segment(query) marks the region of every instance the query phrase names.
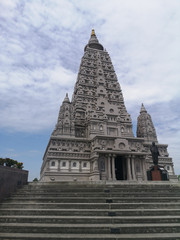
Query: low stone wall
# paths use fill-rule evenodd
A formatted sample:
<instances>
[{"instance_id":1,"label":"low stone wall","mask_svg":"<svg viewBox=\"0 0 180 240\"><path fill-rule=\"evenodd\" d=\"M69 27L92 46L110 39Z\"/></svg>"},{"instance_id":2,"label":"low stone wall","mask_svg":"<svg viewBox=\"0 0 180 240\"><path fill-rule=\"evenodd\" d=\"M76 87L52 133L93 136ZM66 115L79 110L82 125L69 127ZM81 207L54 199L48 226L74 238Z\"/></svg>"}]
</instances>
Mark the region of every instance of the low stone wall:
<instances>
[{"instance_id":1,"label":"low stone wall","mask_svg":"<svg viewBox=\"0 0 180 240\"><path fill-rule=\"evenodd\" d=\"M8 167L2 166L0 166L0 200L1 202L3 198L10 196L10 194L16 191L17 187L19 187L23 185L27 184L28 178L28 171L15 168Z\"/></svg>"}]
</instances>

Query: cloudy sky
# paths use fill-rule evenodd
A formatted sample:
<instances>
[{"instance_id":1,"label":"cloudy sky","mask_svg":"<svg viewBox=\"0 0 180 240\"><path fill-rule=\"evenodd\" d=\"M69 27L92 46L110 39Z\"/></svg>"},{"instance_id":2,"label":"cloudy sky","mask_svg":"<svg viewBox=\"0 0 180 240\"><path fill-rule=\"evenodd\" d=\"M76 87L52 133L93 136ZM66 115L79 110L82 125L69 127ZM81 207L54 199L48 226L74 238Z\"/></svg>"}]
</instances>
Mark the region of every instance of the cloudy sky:
<instances>
[{"instance_id":1,"label":"cloudy sky","mask_svg":"<svg viewBox=\"0 0 180 240\"><path fill-rule=\"evenodd\" d=\"M141 103L143 102L148 112L150 113L157 131L159 143L169 144L169 152L174 161L176 174L180 174L180 0L174 0L80 0L0 0L0 153L1 157L10 157L24 162L25 169L29 170L30 174L29 180L39 178L39 174L43 155L51 133L56 123L60 105L66 93L71 97L76 79L84 47L88 42L92 28L95 29L97 37L109 53L117 74L123 93L127 109L133 119L134 133L136 135L136 121L139 114Z\"/></svg>"}]
</instances>

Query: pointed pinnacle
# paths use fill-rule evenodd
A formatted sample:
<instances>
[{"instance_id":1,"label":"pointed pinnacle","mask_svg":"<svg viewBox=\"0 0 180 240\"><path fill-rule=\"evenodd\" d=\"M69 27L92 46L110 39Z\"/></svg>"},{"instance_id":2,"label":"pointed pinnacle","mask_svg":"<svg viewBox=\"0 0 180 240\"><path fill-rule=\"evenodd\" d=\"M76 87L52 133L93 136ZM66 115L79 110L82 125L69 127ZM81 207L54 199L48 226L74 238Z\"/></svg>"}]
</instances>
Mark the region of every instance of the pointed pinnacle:
<instances>
[{"instance_id":1,"label":"pointed pinnacle","mask_svg":"<svg viewBox=\"0 0 180 240\"><path fill-rule=\"evenodd\" d=\"M141 108L140 113L145 112L147 112L143 104L143 102Z\"/></svg>"},{"instance_id":2,"label":"pointed pinnacle","mask_svg":"<svg viewBox=\"0 0 180 240\"><path fill-rule=\"evenodd\" d=\"M97 36L95 34L95 30L93 29L92 28L91 36Z\"/></svg>"},{"instance_id":3,"label":"pointed pinnacle","mask_svg":"<svg viewBox=\"0 0 180 240\"><path fill-rule=\"evenodd\" d=\"M66 93L66 97L65 97L63 102L70 102L68 95L68 93Z\"/></svg>"}]
</instances>

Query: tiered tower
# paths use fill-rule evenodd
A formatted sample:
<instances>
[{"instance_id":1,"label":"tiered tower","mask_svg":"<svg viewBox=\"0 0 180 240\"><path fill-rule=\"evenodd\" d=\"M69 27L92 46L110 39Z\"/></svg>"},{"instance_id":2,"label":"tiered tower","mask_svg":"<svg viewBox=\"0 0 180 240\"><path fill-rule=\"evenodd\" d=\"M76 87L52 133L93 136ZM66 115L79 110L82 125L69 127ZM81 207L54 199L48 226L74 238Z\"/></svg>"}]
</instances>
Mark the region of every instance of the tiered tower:
<instances>
[{"instance_id":1,"label":"tiered tower","mask_svg":"<svg viewBox=\"0 0 180 240\"><path fill-rule=\"evenodd\" d=\"M131 118L127 111L125 106L121 88L117 79L109 54L99 42L93 29L90 39L84 50L84 55L81 61L80 67L71 103L67 94L60 108L57 124L50 138L43 160L41 171L41 181L77 181L120 180L146 180L146 168L147 156L149 152L146 141L150 142L153 139L157 139L154 127L150 116L142 105L136 138L133 134ZM144 121L148 116L148 120Z\"/></svg>"},{"instance_id":2,"label":"tiered tower","mask_svg":"<svg viewBox=\"0 0 180 240\"><path fill-rule=\"evenodd\" d=\"M142 104L140 112L140 115L138 116L137 123L137 137L144 138L144 144L143 144L146 150L147 153L153 141L154 142L155 142L158 147L159 153L160 153L159 160L159 165L163 167L168 171L169 175L173 177L174 173L174 169L173 165L172 158L170 158L167 150L168 145L166 144L159 144L158 141L155 128L152 120L150 114L148 114L148 113L143 104ZM146 157L146 162L147 170L152 164L152 158L150 152L148 153Z\"/></svg>"},{"instance_id":3,"label":"tiered tower","mask_svg":"<svg viewBox=\"0 0 180 240\"><path fill-rule=\"evenodd\" d=\"M146 142L150 142L150 143L154 142L156 143L158 142L157 139L156 131L153 124L151 117L147 112L143 104L142 104L139 117L138 116L137 127L137 137L144 138Z\"/></svg>"}]
</instances>

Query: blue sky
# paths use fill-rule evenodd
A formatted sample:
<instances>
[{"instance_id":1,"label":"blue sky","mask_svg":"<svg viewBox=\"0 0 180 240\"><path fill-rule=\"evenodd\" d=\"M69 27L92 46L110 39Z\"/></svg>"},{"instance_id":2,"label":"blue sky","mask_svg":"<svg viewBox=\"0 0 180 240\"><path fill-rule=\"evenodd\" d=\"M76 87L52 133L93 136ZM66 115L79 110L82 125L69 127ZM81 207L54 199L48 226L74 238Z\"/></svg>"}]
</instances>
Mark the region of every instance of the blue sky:
<instances>
[{"instance_id":1,"label":"blue sky","mask_svg":"<svg viewBox=\"0 0 180 240\"><path fill-rule=\"evenodd\" d=\"M134 134L136 130L136 120L140 110L141 102L144 104L154 123L158 137L159 143L169 144L168 151L174 161L176 174L180 174L180 69L179 65L180 59L180 0L174 0L93 0L11 0L0 0L0 7L0 142L0 157L11 157L24 163L25 169L29 170L29 180L39 178L39 174L43 155L49 139L57 120L59 108L67 91L71 97L76 80L84 47L88 42L92 28L95 29L97 37L109 53L117 74L123 93L126 106L133 120Z\"/></svg>"}]
</instances>

